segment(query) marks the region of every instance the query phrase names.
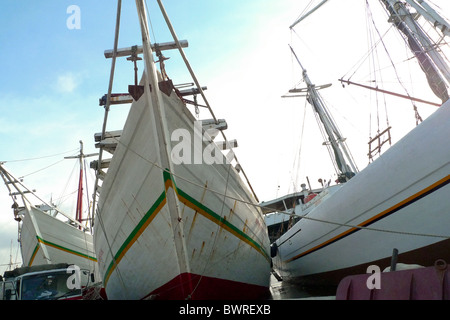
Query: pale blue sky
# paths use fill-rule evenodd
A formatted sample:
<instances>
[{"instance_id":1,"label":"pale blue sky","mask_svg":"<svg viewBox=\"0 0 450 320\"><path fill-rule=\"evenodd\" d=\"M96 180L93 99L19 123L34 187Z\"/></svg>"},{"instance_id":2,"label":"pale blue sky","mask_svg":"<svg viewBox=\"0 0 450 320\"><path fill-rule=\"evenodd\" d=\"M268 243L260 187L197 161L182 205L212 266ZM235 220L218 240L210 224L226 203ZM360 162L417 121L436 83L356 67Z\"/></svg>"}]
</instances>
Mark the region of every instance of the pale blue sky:
<instances>
[{"instance_id":1,"label":"pale blue sky","mask_svg":"<svg viewBox=\"0 0 450 320\"><path fill-rule=\"evenodd\" d=\"M357 38L364 34L364 0L345 0L346 8L342 1L332 0L300 26L296 35L291 34L288 27L309 4L308 0L165 0L164 4L179 38L189 40L189 48L184 50L202 85L208 86L206 94L218 118L225 118L229 125L227 138L238 140L239 146L236 152L260 199L267 200L292 190L292 178L295 153L298 148L299 129L305 101L288 101L279 97L300 80L297 63L293 63L288 46L293 39L298 42L295 48L311 79L318 84L333 82L332 90L321 92L337 106L332 107L360 168L366 165L368 129L360 129L357 125L367 126L367 113L356 92L343 99L337 79L350 69L367 49L367 44ZM16 176L26 175L61 160L65 156L75 154L82 139L87 153L95 152L93 134L101 131L103 120L103 108L98 105L98 99L107 92L111 61L104 58L103 51L113 47L117 2L110 0L41 0L1 0L0 16L0 161L7 161L6 166ZM47 197L58 195L74 164L71 160L65 160L46 170L26 177L25 183ZM6 188L0 183L0 273L4 270L1 265L9 261L10 239L14 240L14 257L17 246L15 241L17 233ZM119 48L140 44L140 33L134 1L123 0ZM117 65L113 92L125 92L134 81L132 64L122 58ZM165 42L172 40L155 3L148 1L149 14L153 28L152 41ZM165 63L170 76L178 83L191 81L174 54L167 53L172 58ZM80 7L81 19L80 29L69 30L66 23L70 15L66 11L71 4ZM121 129L121 117L127 114L127 107L113 106L110 118L111 129ZM320 167L319 161L327 156L314 154L314 167ZM30 161L12 161L39 157L56 156ZM448 8L448 0L433 1ZM408 114L408 122L415 122ZM380 6L376 1L370 1L375 6ZM350 115L343 113L352 110Z\"/></svg>"},{"instance_id":2,"label":"pale blue sky","mask_svg":"<svg viewBox=\"0 0 450 320\"><path fill-rule=\"evenodd\" d=\"M47 200L51 197L56 198L66 184L74 164L71 160L60 161L64 156L76 154L80 140L84 141L85 153L95 152L93 136L96 131L100 133L103 121L103 108L98 105L98 99L107 92L111 61L104 58L103 51L113 47L117 2L109 0L97 1L77 0L14 1L6 0L1 2L0 19L0 64L1 68L0 85L0 161L7 161L6 166L17 178L25 175L25 184L34 189ZM230 72L235 76L252 54L260 46L267 29L276 25L286 29L279 21L295 19L302 5L293 0L273 1L266 0L240 1L173 0L163 2L180 39L187 39L189 43L186 53L202 84L214 89L228 101L234 100L229 92L220 93L220 77ZM8 262L10 242L13 238L15 258L17 227L12 215L11 201L2 182L0 189L0 232L0 265ZM124 0L122 7L119 47L126 47L140 43L140 32L134 1ZM172 41L156 4L149 1L148 6L153 38L158 42ZM123 59L117 63L113 92L126 92L128 85L134 82L132 64ZM80 7L80 29L69 29L66 22L74 13L66 11L71 4ZM121 119L126 113L128 107L113 107L110 118L113 129L120 129ZM173 76L177 75L180 64L173 56L167 63L168 72ZM235 103L229 106L226 102L227 111L237 115L242 106ZM179 83L191 81L184 70L184 77L175 79ZM264 81L271 81L265 66L261 66L260 72L268 78ZM243 74L241 80L246 77L253 83L253 74ZM263 52L263 56L273 58L270 52ZM43 171L33 173L49 165L53 166ZM222 112L217 114L224 119L228 116ZM31 158L43 158L38 160L20 161ZM240 90L244 90L241 83L236 83Z\"/></svg>"},{"instance_id":3,"label":"pale blue sky","mask_svg":"<svg viewBox=\"0 0 450 320\"><path fill-rule=\"evenodd\" d=\"M116 9L115 1L7 1L3 3L0 18L2 29L0 33L2 74L0 81L0 131L3 143L9 141L15 149L3 148L0 152L0 160L6 160L27 158L47 148L51 151L60 150L62 144L72 144L68 141L55 142L71 130L77 132L87 125L101 126L102 109L96 106L98 100L107 90L110 62L103 57L103 50L112 48L114 32ZM286 10L272 1L188 1L167 1L166 8L170 14L180 39L188 39L190 46L187 52L193 66L202 71L214 68L219 71L232 67L221 63L230 56L235 57L238 51L245 52L245 47L258 40L251 37L270 14ZM122 18L119 47L129 46L138 43L140 38L134 1L123 1ZM114 86L117 91L123 91L133 78L131 63L122 63L118 68ZM154 13L155 4L148 4L157 41L163 42L171 40L166 28L161 32L162 21L159 13ZM65 11L70 4L78 4L81 14L81 29L72 31L66 27L66 20L71 16ZM79 138L71 137L72 143L76 145ZM167 68L174 68L171 63Z\"/></svg>"}]
</instances>

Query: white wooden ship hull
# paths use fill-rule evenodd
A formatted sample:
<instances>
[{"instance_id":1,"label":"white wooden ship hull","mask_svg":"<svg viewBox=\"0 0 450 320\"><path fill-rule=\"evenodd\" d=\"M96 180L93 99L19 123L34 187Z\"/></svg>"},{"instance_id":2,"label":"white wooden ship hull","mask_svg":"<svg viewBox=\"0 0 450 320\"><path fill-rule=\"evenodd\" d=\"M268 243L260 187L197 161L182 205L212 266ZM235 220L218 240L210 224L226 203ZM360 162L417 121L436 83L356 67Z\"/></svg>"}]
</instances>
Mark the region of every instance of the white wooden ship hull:
<instances>
[{"instance_id":1,"label":"white wooden ship hull","mask_svg":"<svg viewBox=\"0 0 450 320\"><path fill-rule=\"evenodd\" d=\"M94 274L96 282L100 280L97 265L97 261L93 246L93 240L92 235L53 217L37 208L26 203L26 207L21 212L20 244L21 248L23 265L28 266L62 263L73 264Z\"/></svg>"},{"instance_id":2,"label":"white wooden ship hull","mask_svg":"<svg viewBox=\"0 0 450 320\"><path fill-rule=\"evenodd\" d=\"M389 266L394 247L399 250L398 262L419 264L430 267L438 259L450 260L450 244L448 227L450 223L450 128L448 124L450 117L450 102L447 101L443 106L370 165L354 177L297 223L287 232L277 240L273 260L276 271L286 279L326 284L336 284L346 275L358 273L366 273L368 265L376 265L383 269ZM307 219L308 217L337 223L331 224ZM371 228L367 230L351 226L359 226Z\"/></svg>"},{"instance_id":3,"label":"white wooden ship hull","mask_svg":"<svg viewBox=\"0 0 450 320\"><path fill-rule=\"evenodd\" d=\"M215 150L223 164L207 164L203 158L195 160L194 155L202 154L207 146L213 146L194 130L194 118L175 92L171 89L170 96L162 94L166 122L170 133L183 128L192 137L192 163L174 164L173 175L161 168L160 149L165 146L157 139L155 106L148 104L150 91L146 89L143 97L132 103L129 114L102 185L98 203L97 226L94 235L95 246L108 299L255 299L267 292L270 280L269 242L263 216L259 208L252 205L257 203L244 185L234 167L226 163L221 151L214 145ZM179 209L171 210L170 203ZM179 161L174 154L171 160ZM179 142L174 141L172 148Z\"/></svg>"}]
</instances>

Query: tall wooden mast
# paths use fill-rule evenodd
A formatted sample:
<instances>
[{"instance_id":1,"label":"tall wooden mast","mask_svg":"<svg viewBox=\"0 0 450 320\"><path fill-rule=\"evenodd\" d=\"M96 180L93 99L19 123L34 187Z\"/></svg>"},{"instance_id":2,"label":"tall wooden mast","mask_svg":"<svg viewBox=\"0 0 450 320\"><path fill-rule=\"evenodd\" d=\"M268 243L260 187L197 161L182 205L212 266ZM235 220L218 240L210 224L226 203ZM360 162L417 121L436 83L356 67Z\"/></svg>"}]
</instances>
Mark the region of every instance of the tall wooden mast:
<instances>
[{"instance_id":1,"label":"tall wooden mast","mask_svg":"<svg viewBox=\"0 0 450 320\"><path fill-rule=\"evenodd\" d=\"M328 112L327 108L319 94L318 89L311 81L308 76L306 71L301 64L292 47L290 47L292 52L300 66L302 68L303 78L307 86L307 89L293 89L288 92L293 93L307 91L307 100L311 105L321 121L317 123L323 128L321 128L326 140L324 144L331 148L333 152L329 152L338 174L338 178L339 182L345 182L352 178L358 171L357 167L353 160L351 155L345 144L345 138L342 137L340 131Z\"/></svg>"},{"instance_id":2,"label":"tall wooden mast","mask_svg":"<svg viewBox=\"0 0 450 320\"><path fill-rule=\"evenodd\" d=\"M97 155L97 153L93 154L89 154L85 155L83 151L83 143L80 139L79 144L80 142L80 150L78 155L74 156L65 157L65 159L78 159L79 161L79 175L77 195L77 202L75 216L75 220L79 222L81 224L83 220L83 205L82 207L83 200L84 186L83 188L84 166L84 158L87 157Z\"/></svg>"},{"instance_id":3,"label":"tall wooden mast","mask_svg":"<svg viewBox=\"0 0 450 320\"><path fill-rule=\"evenodd\" d=\"M393 23L396 28L401 32L405 39L405 41L417 59L421 67L427 78L430 87L436 96L440 98L444 102L448 100L449 96L447 87L450 82L450 69L437 51L435 46L428 35L420 28L412 15L402 2L391 0L380 0L385 6L390 15L389 21ZM427 13L420 9L417 13ZM415 1L408 1L411 3L415 3ZM424 5L426 1L421 1Z\"/></svg>"}]
</instances>

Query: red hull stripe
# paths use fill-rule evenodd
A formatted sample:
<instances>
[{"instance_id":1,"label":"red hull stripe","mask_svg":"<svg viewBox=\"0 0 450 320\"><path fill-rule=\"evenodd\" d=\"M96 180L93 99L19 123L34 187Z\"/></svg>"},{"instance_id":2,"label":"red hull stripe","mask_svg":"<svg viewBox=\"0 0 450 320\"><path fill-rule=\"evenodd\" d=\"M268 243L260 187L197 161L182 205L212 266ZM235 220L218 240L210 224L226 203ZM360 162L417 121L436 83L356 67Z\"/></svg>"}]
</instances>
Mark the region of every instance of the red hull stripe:
<instances>
[{"instance_id":1,"label":"red hull stripe","mask_svg":"<svg viewBox=\"0 0 450 320\"><path fill-rule=\"evenodd\" d=\"M269 294L269 288L262 286L240 282L204 276L188 273L184 273L179 275L164 285L153 291L142 299L169 300L183 300L187 299L196 300L240 300L261 299L266 298Z\"/></svg>"}]
</instances>

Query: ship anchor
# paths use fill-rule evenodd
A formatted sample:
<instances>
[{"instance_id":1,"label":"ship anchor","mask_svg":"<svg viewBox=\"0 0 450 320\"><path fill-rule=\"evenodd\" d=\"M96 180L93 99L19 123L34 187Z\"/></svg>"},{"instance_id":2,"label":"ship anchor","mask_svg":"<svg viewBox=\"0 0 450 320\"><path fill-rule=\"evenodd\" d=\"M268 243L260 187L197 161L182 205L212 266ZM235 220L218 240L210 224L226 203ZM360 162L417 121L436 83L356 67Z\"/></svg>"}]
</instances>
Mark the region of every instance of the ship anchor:
<instances>
[{"instance_id":1,"label":"ship anchor","mask_svg":"<svg viewBox=\"0 0 450 320\"><path fill-rule=\"evenodd\" d=\"M131 56L126 59L129 61L133 61L134 65L134 76L135 84L133 85L129 85L128 87L128 91L135 101L138 101L141 96L143 95L144 91L144 86L142 86L138 85L138 77L137 70L138 72L137 63L138 60L142 60L142 58L138 57L137 54L137 47L136 45L132 47L132 52Z\"/></svg>"}]
</instances>

